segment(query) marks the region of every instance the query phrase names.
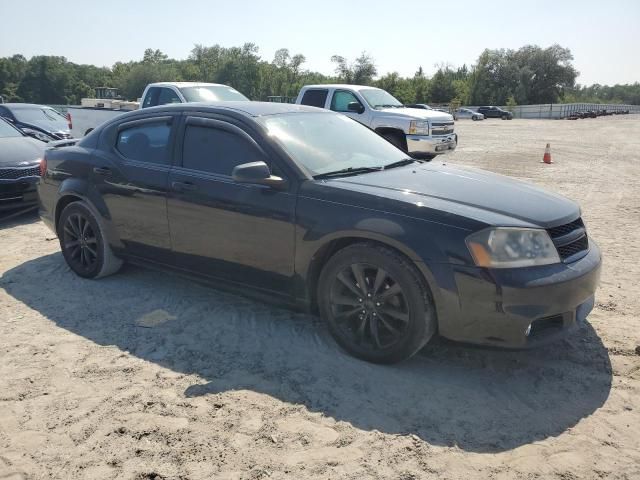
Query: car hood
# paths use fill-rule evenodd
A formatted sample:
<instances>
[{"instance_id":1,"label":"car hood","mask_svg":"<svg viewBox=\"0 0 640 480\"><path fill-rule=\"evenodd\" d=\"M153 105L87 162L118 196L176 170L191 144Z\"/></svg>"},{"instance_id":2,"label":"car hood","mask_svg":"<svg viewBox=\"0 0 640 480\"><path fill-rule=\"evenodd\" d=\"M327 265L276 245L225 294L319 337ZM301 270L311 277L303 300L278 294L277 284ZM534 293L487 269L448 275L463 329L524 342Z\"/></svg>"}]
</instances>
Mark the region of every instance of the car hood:
<instances>
[{"instance_id":1,"label":"car hood","mask_svg":"<svg viewBox=\"0 0 640 480\"><path fill-rule=\"evenodd\" d=\"M13 137L9 138L0 138L0 167L24 166L24 165L36 163L44 156L45 144L37 140L27 137Z\"/></svg>"},{"instance_id":2,"label":"car hood","mask_svg":"<svg viewBox=\"0 0 640 480\"><path fill-rule=\"evenodd\" d=\"M548 228L564 224L574 220L580 215L579 206L574 202L562 196L521 181L482 170L436 162L424 164L416 164L384 171L337 179L330 181L336 186L392 199L405 203L410 202L415 208L416 216L420 216L420 209L434 209L438 211L470 218L490 225L505 226L534 226Z\"/></svg>"},{"instance_id":3,"label":"car hood","mask_svg":"<svg viewBox=\"0 0 640 480\"><path fill-rule=\"evenodd\" d=\"M386 115L404 117L412 119L427 119L433 121L452 122L453 119L452 115L439 111L422 109L412 108L383 108L379 110L385 113Z\"/></svg>"}]
</instances>

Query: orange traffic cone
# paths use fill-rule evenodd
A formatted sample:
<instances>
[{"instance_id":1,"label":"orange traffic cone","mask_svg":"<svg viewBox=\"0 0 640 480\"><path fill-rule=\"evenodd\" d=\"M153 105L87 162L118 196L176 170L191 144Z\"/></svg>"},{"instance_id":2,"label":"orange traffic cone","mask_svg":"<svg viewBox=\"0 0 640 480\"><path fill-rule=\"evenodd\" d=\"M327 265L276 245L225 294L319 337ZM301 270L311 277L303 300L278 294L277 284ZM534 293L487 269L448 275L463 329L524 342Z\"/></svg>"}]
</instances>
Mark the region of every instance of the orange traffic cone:
<instances>
[{"instance_id":1,"label":"orange traffic cone","mask_svg":"<svg viewBox=\"0 0 640 480\"><path fill-rule=\"evenodd\" d=\"M545 151L542 162L546 164L551 164L552 162L550 150L550 145L548 142L545 149Z\"/></svg>"}]
</instances>

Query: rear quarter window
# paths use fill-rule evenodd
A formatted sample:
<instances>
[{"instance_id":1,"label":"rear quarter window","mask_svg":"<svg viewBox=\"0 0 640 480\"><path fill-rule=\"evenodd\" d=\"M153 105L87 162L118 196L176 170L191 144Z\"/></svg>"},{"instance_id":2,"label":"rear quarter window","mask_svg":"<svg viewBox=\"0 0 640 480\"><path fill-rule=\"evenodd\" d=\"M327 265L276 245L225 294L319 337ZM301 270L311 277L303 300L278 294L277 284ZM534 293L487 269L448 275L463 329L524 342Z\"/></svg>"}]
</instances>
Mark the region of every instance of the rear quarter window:
<instances>
[{"instance_id":1,"label":"rear quarter window","mask_svg":"<svg viewBox=\"0 0 640 480\"><path fill-rule=\"evenodd\" d=\"M328 90L322 89L310 89L305 92L301 101L301 104L315 107L324 108L326 100L328 94Z\"/></svg>"}]
</instances>

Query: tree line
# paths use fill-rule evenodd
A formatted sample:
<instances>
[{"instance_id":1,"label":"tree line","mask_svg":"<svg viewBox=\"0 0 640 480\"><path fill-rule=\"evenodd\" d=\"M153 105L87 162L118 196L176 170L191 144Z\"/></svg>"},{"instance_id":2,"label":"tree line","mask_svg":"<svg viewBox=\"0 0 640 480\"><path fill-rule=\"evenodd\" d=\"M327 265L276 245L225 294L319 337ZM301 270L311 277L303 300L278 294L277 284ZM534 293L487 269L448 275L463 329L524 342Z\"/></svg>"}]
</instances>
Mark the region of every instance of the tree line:
<instances>
[{"instance_id":1,"label":"tree line","mask_svg":"<svg viewBox=\"0 0 640 480\"><path fill-rule=\"evenodd\" d=\"M583 86L575 84L578 73L572 63L573 58L569 49L556 45L546 48L528 45L516 50L506 49L484 50L474 65L455 68L447 64L439 65L433 76L427 76L421 66L412 77L402 77L396 71L379 76L374 59L365 53L352 61L338 55L330 57L336 69L333 76L304 69L306 58L301 54L291 54L287 48L278 50L271 61L262 58L255 44L247 43L239 47L231 47L195 45L186 60L171 59L159 50L147 49L140 61L116 62L111 68L76 64L60 56L34 56L29 59L19 54L0 59L0 94L6 102L26 102L48 104L78 104L81 98L93 96L93 88L101 86L117 87L125 99L136 100L148 83L160 81L200 81L226 84L232 86L254 100L265 100L270 96L295 97L303 85L319 83L347 83L371 85L385 89L405 103L420 103L481 105L485 104L502 105L579 102L640 104L640 84Z\"/></svg>"}]
</instances>

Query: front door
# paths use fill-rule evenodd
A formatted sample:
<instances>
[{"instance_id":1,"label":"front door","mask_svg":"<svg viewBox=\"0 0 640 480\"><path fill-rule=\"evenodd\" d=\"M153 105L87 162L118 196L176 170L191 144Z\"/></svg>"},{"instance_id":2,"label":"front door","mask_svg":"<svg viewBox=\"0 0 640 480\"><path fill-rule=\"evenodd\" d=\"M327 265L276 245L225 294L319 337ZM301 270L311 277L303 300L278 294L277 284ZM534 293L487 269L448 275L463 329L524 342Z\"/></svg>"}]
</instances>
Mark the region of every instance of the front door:
<instances>
[{"instance_id":1,"label":"front door","mask_svg":"<svg viewBox=\"0 0 640 480\"><path fill-rule=\"evenodd\" d=\"M178 263L203 274L232 282L289 294L294 268L294 229L295 195L287 191L277 191L266 186L235 183L231 176L234 167L244 163L263 161L272 167L271 161L250 135L240 127L224 121L196 116L186 117L182 137L181 164L172 169L169 180L171 192L168 202L168 213L173 250Z\"/></svg>"}]
</instances>

